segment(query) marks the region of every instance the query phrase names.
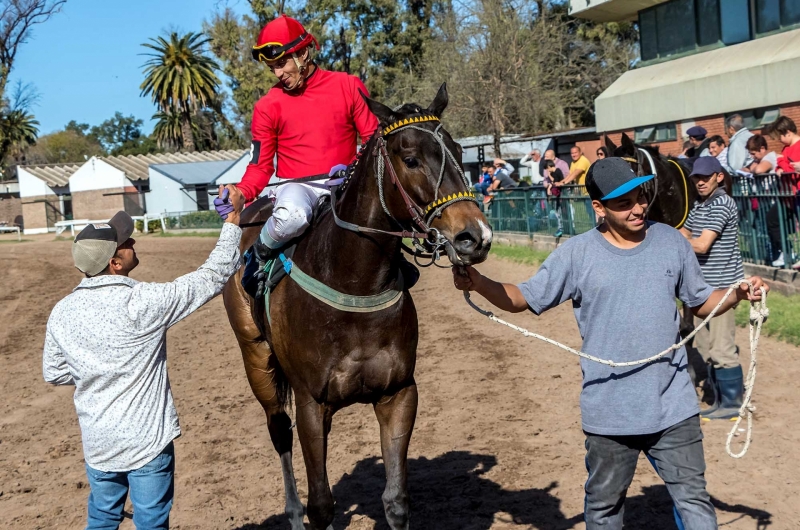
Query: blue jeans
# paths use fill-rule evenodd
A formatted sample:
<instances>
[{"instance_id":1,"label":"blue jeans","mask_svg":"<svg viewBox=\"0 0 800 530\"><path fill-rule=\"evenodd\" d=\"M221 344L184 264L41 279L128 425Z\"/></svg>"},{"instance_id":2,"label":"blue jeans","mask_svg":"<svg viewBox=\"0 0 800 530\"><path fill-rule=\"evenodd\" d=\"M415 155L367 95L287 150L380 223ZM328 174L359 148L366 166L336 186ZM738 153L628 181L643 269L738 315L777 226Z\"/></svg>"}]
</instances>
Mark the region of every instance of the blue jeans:
<instances>
[{"instance_id":1,"label":"blue jeans","mask_svg":"<svg viewBox=\"0 0 800 530\"><path fill-rule=\"evenodd\" d=\"M174 475L175 463L173 442L171 442L159 455L139 469L125 472L103 472L86 465L86 472L91 490L88 502L88 522L86 530L116 530L122 521L125 502L129 489L134 511L132 520L138 530L169 529L169 514L172 506L174 493Z\"/></svg>"},{"instance_id":2,"label":"blue jeans","mask_svg":"<svg viewBox=\"0 0 800 530\"><path fill-rule=\"evenodd\" d=\"M491 180L487 182L483 182L474 184L473 186L475 189L477 191L484 195L488 195L488 189L491 184Z\"/></svg>"}]
</instances>

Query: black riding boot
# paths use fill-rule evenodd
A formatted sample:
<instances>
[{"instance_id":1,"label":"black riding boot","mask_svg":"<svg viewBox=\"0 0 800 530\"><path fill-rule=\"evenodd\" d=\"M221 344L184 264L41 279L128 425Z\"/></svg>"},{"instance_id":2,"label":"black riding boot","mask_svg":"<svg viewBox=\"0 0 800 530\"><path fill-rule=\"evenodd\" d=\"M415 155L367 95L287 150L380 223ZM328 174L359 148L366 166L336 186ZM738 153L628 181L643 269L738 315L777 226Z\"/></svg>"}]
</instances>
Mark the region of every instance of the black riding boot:
<instances>
[{"instance_id":1,"label":"black riding boot","mask_svg":"<svg viewBox=\"0 0 800 530\"><path fill-rule=\"evenodd\" d=\"M707 366L707 377L704 382L703 387L703 396L705 402L708 396L710 396L712 401L709 408L701 411L701 417L702 417L715 411L719 408L720 404L719 399L719 394L715 377L713 364L709 363Z\"/></svg>"},{"instance_id":2,"label":"black riding boot","mask_svg":"<svg viewBox=\"0 0 800 530\"><path fill-rule=\"evenodd\" d=\"M701 416L708 419L730 419L738 417L740 408L742 404L744 391L743 382L743 372L740 365L734 368L722 369L715 369L714 374L719 406L714 410L710 412L706 410Z\"/></svg>"},{"instance_id":3,"label":"black riding boot","mask_svg":"<svg viewBox=\"0 0 800 530\"><path fill-rule=\"evenodd\" d=\"M256 242L244 255L245 263L245 268L242 277L242 286L249 295L254 298L259 294L259 285L263 283L266 279L266 273L263 269L267 262L276 259L280 252L280 249L272 249L261 242L260 237Z\"/></svg>"}]
</instances>

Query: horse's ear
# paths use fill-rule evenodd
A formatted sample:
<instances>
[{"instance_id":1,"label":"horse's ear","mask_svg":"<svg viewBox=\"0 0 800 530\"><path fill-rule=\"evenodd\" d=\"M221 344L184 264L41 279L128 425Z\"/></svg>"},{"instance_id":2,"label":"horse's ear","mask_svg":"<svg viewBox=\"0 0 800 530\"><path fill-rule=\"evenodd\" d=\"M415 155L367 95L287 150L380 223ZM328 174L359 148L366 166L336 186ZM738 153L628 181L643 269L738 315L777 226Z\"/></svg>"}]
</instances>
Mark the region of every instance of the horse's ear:
<instances>
[{"instance_id":1,"label":"horse's ear","mask_svg":"<svg viewBox=\"0 0 800 530\"><path fill-rule=\"evenodd\" d=\"M381 125L388 125L397 121L398 117L391 108L368 97L359 89L360 94L369 109L378 119Z\"/></svg>"},{"instance_id":2,"label":"horse's ear","mask_svg":"<svg viewBox=\"0 0 800 530\"><path fill-rule=\"evenodd\" d=\"M610 138L610 137L606 135L605 138L605 145L607 149L612 156L617 147Z\"/></svg>"},{"instance_id":3,"label":"horse's ear","mask_svg":"<svg viewBox=\"0 0 800 530\"><path fill-rule=\"evenodd\" d=\"M635 144L626 133L622 133L621 142L621 147L625 149L626 152L631 152L631 153L635 152Z\"/></svg>"},{"instance_id":4,"label":"horse's ear","mask_svg":"<svg viewBox=\"0 0 800 530\"><path fill-rule=\"evenodd\" d=\"M446 85L444 82L440 87L438 91L436 96L433 101L429 106L427 110L435 116L440 117L443 113L448 104L448 95Z\"/></svg>"}]
</instances>

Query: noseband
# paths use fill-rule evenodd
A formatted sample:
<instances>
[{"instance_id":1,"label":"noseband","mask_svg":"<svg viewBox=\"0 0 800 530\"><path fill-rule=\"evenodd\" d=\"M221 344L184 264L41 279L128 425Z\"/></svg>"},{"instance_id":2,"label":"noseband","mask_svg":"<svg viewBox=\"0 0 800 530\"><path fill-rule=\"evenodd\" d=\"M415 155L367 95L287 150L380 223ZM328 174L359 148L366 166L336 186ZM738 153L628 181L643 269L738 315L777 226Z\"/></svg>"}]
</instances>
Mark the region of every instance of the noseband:
<instances>
[{"instance_id":1,"label":"noseband","mask_svg":"<svg viewBox=\"0 0 800 530\"><path fill-rule=\"evenodd\" d=\"M374 133L373 138L377 137L371 153L375 159L375 172L381 206L385 213L394 223L403 228L403 224L393 216L386 203L384 188L384 174L388 173L391 182L398 190L417 230L388 231L357 225L341 220L336 213L335 202L336 191L331 195L333 216L337 225L348 230L361 233L372 233L412 239L418 251L424 251L423 242L433 249L430 255L437 256L440 249L449 243L437 230L429 225L433 219L441 216L445 209L455 203L468 200L478 202L475 196L470 190L469 181L452 152L447 148L440 130L442 126L440 122L433 130L420 127L416 124L427 122L439 122L439 118L431 115L420 115L397 121ZM423 208L416 204L404 188L393 167L387 149L387 137L403 129L412 129L430 134L442 149L442 159L433 201ZM453 164L465 186L465 190L445 197L439 197L440 188L443 182L445 169L448 159ZM354 163L349 166L338 191L344 191L352 178L362 155L371 138L362 147Z\"/></svg>"}]
</instances>

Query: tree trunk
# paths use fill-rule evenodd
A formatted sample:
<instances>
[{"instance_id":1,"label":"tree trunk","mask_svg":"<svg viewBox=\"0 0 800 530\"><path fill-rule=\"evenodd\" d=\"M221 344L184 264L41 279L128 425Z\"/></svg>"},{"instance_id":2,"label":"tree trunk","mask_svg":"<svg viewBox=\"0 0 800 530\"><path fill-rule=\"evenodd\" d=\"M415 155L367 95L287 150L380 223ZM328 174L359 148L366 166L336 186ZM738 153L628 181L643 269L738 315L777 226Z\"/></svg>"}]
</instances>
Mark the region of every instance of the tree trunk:
<instances>
[{"instance_id":1,"label":"tree trunk","mask_svg":"<svg viewBox=\"0 0 800 530\"><path fill-rule=\"evenodd\" d=\"M190 115L188 110L184 110L181 115L181 130L184 150L190 152L195 152L195 146Z\"/></svg>"}]
</instances>

